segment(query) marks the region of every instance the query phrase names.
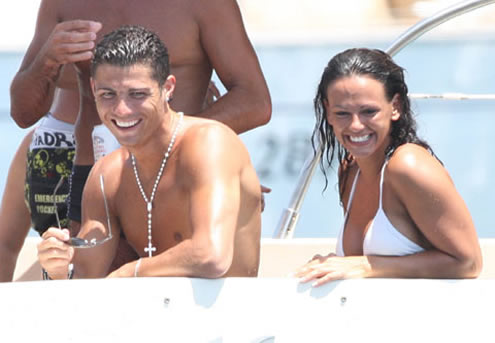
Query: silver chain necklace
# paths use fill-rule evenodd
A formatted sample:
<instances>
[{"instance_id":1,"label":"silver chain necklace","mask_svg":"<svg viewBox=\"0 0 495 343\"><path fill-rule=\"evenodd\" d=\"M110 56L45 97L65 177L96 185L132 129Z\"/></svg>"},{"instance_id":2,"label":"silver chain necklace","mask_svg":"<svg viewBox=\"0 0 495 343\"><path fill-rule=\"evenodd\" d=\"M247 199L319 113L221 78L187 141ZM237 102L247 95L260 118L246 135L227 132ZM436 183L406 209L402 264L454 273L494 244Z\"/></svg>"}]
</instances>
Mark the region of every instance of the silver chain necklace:
<instances>
[{"instance_id":1,"label":"silver chain necklace","mask_svg":"<svg viewBox=\"0 0 495 343\"><path fill-rule=\"evenodd\" d=\"M173 146L183 120L183 112L179 112L179 120L175 129L168 147L165 153L154 184L152 190L149 200L145 193L140 180L137 169L136 161L134 156L131 152L131 157L133 168L137 183L138 187L145 202L147 206L148 228L148 245L144 249L145 253L147 252L149 257L152 257L152 252L156 251L156 247L152 246L152 203L154 199L156 190L158 186L160 180L165 166L168 158Z\"/></svg>"}]
</instances>

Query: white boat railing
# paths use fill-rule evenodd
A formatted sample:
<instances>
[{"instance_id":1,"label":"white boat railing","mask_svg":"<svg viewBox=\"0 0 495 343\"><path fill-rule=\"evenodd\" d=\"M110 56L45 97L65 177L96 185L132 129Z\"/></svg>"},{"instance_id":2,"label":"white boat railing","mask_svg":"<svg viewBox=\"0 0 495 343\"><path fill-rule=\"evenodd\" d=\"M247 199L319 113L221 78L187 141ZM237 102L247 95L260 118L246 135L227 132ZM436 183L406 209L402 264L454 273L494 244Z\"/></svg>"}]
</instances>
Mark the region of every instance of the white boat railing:
<instances>
[{"instance_id":1,"label":"white boat railing","mask_svg":"<svg viewBox=\"0 0 495 343\"><path fill-rule=\"evenodd\" d=\"M408 93L408 97L412 99L431 99L454 100L495 100L495 94L475 94L453 93L432 94L422 93Z\"/></svg>"},{"instance_id":2,"label":"white boat railing","mask_svg":"<svg viewBox=\"0 0 495 343\"><path fill-rule=\"evenodd\" d=\"M401 35L385 50L389 55L393 56L427 32L451 19L485 6L495 3L495 0L471 0L460 2L440 11L433 15L420 21L407 30ZM275 232L274 238L287 239L293 237L299 216L301 207L315 171L321 158L323 149L319 144L313 157L309 158L303 167L299 180L292 194L288 207L284 209ZM495 99L495 95L491 94L481 95L466 95L460 94L447 93L439 95L427 94L416 95L417 97L425 99L436 99L461 100L465 99L484 100L491 100Z\"/></svg>"}]
</instances>

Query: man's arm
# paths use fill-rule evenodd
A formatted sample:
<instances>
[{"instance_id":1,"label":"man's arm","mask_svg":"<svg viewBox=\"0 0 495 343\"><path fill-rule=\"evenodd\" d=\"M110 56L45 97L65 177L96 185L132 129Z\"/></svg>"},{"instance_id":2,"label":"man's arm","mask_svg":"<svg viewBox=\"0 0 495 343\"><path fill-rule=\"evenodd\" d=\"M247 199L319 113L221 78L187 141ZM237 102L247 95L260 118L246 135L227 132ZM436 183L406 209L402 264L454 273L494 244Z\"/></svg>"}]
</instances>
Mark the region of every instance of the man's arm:
<instances>
[{"instance_id":1,"label":"man's arm","mask_svg":"<svg viewBox=\"0 0 495 343\"><path fill-rule=\"evenodd\" d=\"M180 154L178 158L180 165L178 173L182 176L176 181L177 187L186 188L185 192L190 195L188 204L183 205L190 208L189 217L185 222L191 222L192 236L182 241L175 246L151 258L142 258L137 269L135 262L129 263L110 275L112 277L122 277L133 276L136 270L138 276L170 276L216 278L221 277L229 271L233 260L234 252L234 242L240 211L241 183L240 174L243 166L246 162L247 154L244 147L234 133L226 128L215 125L214 129L209 125L205 127L189 129L188 137L181 139ZM259 190L259 183L252 187ZM208 146L205 152L204 146Z\"/></svg>"},{"instance_id":2,"label":"man's arm","mask_svg":"<svg viewBox=\"0 0 495 343\"><path fill-rule=\"evenodd\" d=\"M100 245L90 248L76 249L65 243L70 238L69 231L65 229L51 228L43 234L43 240L38 246L38 256L42 267L52 279L63 279L67 278L68 267L71 261L74 265L74 278L96 278L106 276L117 250L120 237L120 228L116 219L109 210L113 238ZM101 240L108 236L107 215L99 178L102 171L100 160L93 168L86 183L83 195L83 224L78 236L87 240ZM108 174L105 180L105 193L107 198L111 198L113 193L112 188L115 181Z\"/></svg>"},{"instance_id":3,"label":"man's arm","mask_svg":"<svg viewBox=\"0 0 495 343\"><path fill-rule=\"evenodd\" d=\"M241 133L265 124L271 119L271 98L258 59L245 30L238 4L233 0L211 0L207 1L195 1L195 12L198 17L201 43L208 57L209 61L227 90L227 93L197 115L218 120L230 127L237 133Z\"/></svg>"},{"instance_id":4,"label":"man's arm","mask_svg":"<svg viewBox=\"0 0 495 343\"><path fill-rule=\"evenodd\" d=\"M26 135L15 155L10 167L0 209L0 262L0 282L12 281L18 256L31 225L30 214L24 199L24 185L26 170L26 157L32 135L32 131Z\"/></svg>"},{"instance_id":5,"label":"man's arm","mask_svg":"<svg viewBox=\"0 0 495 343\"><path fill-rule=\"evenodd\" d=\"M101 24L97 22L78 20L63 22L59 23L58 14L58 9L63 0L42 0L39 10L35 33L21 65L11 84L11 115L19 126L24 128L32 125L48 111L53 101L54 92L65 64L91 59L96 34L101 28Z\"/></svg>"}]
</instances>

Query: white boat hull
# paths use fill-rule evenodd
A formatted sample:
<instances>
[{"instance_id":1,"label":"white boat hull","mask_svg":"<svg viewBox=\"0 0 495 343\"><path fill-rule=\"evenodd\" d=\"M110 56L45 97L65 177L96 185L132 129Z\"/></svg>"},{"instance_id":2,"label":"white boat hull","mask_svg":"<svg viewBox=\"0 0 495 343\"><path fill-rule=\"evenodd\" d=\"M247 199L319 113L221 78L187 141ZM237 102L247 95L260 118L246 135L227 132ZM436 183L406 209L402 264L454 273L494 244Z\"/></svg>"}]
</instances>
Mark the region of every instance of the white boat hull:
<instances>
[{"instance_id":1,"label":"white boat hull","mask_svg":"<svg viewBox=\"0 0 495 343\"><path fill-rule=\"evenodd\" d=\"M153 340L159 342L351 342L359 340L370 342L494 342L492 311L495 307L495 280L439 280L367 279L339 281L314 289L291 278L233 278L212 280L181 278L132 278L124 279L16 282L0 284L0 317L2 342L23 342L32 339L38 342L144 342Z\"/></svg>"}]
</instances>

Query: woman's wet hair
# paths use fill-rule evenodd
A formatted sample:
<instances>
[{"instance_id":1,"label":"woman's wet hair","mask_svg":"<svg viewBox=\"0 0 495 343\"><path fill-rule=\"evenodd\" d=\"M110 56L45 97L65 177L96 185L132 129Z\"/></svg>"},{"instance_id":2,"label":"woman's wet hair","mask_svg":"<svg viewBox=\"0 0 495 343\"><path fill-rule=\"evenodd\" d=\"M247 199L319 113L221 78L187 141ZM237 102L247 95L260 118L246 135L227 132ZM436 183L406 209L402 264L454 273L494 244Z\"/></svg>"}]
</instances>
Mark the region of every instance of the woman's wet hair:
<instances>
[{"instance_id":1,"label":"woman's wet hair","mask_svg":"<svg viewBox=\"0 0 495 343\"><path fill-rule=\"evenodd\" d=\"M325 177L325 190L328 184L326 172L326 167L331 166L336 154L340 167L345 166L353 160L352 155L337 141L332 127L327 121L327 112L323 101L327 101L327 91L330 85L341 78L353 76L367 76L380 82L384 87L386 99L390 102L397 93L398 98L400 117L397 121L392 121L390 137L390 143L385 152L388 157L400 146L407 143L417 144L427 149L433 154L431 147L417 136L415 121L408 96L408 89L404 77L404 69L396 64L389 55L378 49L355 48L343 51L332 58L324 69L314 102L316 122L312 137L312 146L316 155L320 141L323 153L320 165ZM340 198L342 198L348 168L341 168L342 172L339 176L340 184Z\"/></svg>"},{"instance_id":2,"label":"woman's wet hair","mask_svg":"<svg viewBox=\"0 0 495 343\"><path fill-rule=\"evenodd\" d=\"M170 72L169 59L168 50L157 34L140 26L133 26L125 25L105 35L101 41L97 44L91 66L91 77L95 74L97 67L102 64L108 64L123 67L131 66L137 64L147 64L151 66L152 72L152 78L158 82L159 86L163 86Z\"/></svg>"}]
</instances>

